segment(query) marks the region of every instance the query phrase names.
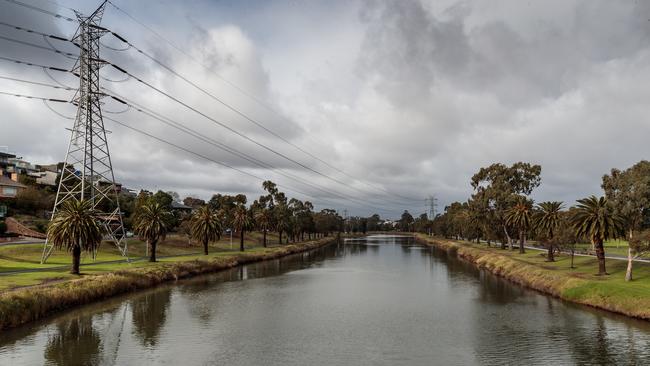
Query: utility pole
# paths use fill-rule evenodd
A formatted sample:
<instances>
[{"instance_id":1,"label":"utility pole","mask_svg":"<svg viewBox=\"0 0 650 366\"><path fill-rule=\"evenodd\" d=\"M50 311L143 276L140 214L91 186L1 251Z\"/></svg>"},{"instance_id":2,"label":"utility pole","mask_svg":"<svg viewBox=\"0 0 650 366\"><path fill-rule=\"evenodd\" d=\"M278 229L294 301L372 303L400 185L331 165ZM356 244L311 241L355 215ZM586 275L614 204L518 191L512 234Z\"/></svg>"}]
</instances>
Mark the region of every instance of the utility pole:
<instances>
[{"instance_id":1,"label":"utility pole","mask_svg":"<svg viewBox=\"0 0 650 366\"><path fill-rule=\"evenodd\" d=\"M52 218L66 201L90 201L99 218L100 224L104 227L107 239L113 242L123 256L127 257L127 246L122 214L118 198L118 191L114 176L101 109L101 98L105 96L100 90L100 68L106 63L100 57L100 38L109 31L100 25L107 1L104 1L89 17L75 11L79 26L72 42L79 47L80 55L71 72L79 77L80 83L72 103L78 107L65 160L61 174L52 216ZM53 246L46 238L41 263L45 263L53 250ZM96 258L96 250L92 257Z\"/></svg>"}]
</instances>

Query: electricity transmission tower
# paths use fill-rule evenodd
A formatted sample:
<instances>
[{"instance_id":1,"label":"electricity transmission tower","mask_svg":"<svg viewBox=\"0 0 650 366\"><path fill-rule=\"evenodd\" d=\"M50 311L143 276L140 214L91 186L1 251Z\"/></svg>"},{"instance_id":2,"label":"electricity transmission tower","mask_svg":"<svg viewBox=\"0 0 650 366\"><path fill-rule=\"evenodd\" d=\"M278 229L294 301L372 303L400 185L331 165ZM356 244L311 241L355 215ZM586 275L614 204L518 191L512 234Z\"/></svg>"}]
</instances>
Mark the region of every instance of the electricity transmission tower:
<instances>
[{"instance_id":1,"label":"electricity transmission tower","mask_svg":"<svg viewBox=\"0 0 650 366\"><path fill-rule=\"evenodd\" d=\"M435 218L438 199L434 196L432 196L432 195L425 199L425 204L428 209L429 220L433 220Z\"/></svg>"},{"instance_id":2,"label":"electricity transmission tower","mask_svg":"<svg viewBox=\"0 0 650 366\"><path fill-rule=\"evenodd\" d=\"M437 199L435 196L431 195L429 197L425 199L425 205L428 209L428 214L429 220L433 220L435 218L437 205ZM429 235L432 235L432 229L430 226L429 231Z\"/></svg>"},{"instance_id":3,"label":"electricity transmission tower","mask_svg":"<svg viewBox=\"0 0 650 366\"><path fill-rule=\"evenodd\" d=\"M118 199L118 191L114 176L101 109L101 99L104 95L99 89L100 69L105 63L100 57L100 38L109 31L99 26L107 3L105 0L89 17L75 11L79 26L72 42L79 47L80 55L72 71L80 79L80 86L72 102L78 107L65 160L61 174L52 215L52 218L66 201L90 201L106 233L106 239L114 242L122 255L127 257L127 245L122 215ZM46 240L43 250L41 263L45 263L53 249L53 245ZM97 257L94 251L93 258Z\"/></svg>"}]
</instances>

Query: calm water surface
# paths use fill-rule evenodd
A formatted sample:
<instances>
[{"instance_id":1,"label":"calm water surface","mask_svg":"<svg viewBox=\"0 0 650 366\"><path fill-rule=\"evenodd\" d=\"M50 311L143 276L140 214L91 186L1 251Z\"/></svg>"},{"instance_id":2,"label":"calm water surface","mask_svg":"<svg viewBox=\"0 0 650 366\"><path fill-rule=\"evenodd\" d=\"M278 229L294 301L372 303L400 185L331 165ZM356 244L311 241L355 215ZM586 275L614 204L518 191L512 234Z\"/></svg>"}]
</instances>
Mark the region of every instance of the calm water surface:
<instances>
[{"instance_id":1,"label":"calm water surface","mask_svg":"<svg viewBox=\"0 0 650 366\"><path fill-rule=\"evenodd\" d=\"M446 253L414 244L410 238L372 236L364 239L349 241L311 252L279 260L255 264L78 309L40 323L0 333L0 365L143 365L147 364L176 365L402 365L545 364L625 364L650 365L650 324L572 305L519 287L480 271Z\"/></svg>"}]
</instances>

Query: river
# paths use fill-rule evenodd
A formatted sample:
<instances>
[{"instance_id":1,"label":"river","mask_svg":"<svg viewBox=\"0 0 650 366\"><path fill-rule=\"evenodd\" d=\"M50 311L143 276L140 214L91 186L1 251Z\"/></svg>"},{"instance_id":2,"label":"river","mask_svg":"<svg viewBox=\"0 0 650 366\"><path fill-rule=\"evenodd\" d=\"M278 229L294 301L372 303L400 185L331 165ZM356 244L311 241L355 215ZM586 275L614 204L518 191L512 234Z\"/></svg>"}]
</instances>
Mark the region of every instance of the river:
<instances>
[{"instance_id":1,"label":"river","mask_svg":"<svg viewBox=\"0 0 650 366\"><path fill-rule=\"evenodd\" d=\"M310 252L267 262L257 263L215 274L192 279L82 307L26 326L0 333L0 365L212 365L449 365L650 364L650 323L577 306L523 288L479 270L443 251L415 244L411 237L371 236L335 244Z\"/></svg>"}]
</instances>

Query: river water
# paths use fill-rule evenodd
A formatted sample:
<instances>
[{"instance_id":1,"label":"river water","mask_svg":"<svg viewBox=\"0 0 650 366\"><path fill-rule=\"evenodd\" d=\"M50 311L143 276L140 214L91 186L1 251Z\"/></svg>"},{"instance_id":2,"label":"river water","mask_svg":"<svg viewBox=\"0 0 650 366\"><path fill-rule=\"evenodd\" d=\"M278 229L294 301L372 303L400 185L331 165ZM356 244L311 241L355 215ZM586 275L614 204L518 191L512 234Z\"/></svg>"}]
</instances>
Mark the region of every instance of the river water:
<instances>
[{"instance_id":1,"label":"river water","mask_svg":"<svg viewBox=\"0 0 650 366\"><path fill-rule=\"evenodd\" d=\"M0 365L207 365L494 365L623 364L650 365L650 324L566 303L520 287L481 271L445 252L415 244L410 237L371 236L335 244L315 251L268 262L258 263L216 274L193 279L83 307L24 327L0 333Z\"/></svg>"}]
</instances>

